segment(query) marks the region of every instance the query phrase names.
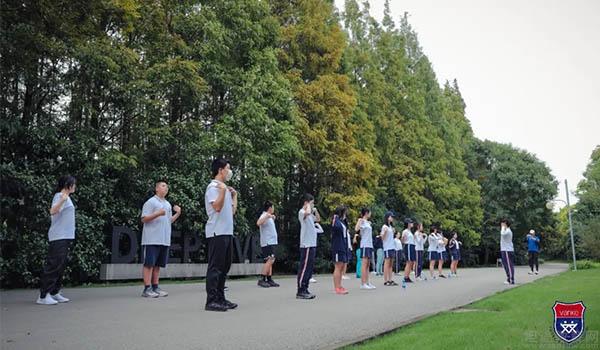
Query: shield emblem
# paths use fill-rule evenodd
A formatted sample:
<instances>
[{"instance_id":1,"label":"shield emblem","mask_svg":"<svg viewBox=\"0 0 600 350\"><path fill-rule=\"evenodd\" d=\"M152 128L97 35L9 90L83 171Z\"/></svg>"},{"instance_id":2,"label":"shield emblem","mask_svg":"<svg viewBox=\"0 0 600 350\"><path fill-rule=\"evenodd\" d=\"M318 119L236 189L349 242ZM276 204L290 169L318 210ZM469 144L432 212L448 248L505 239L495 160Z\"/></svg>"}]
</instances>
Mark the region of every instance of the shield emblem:
<instances>
[{"instance_id":1,"label":"shield emblem","mask_svg":"<svg viewBox=\"0 0 600 350\"><path fill-rule=\"evenodd\" d=\"M553 328L556 335L562 340L568 343L570 343L580 338L584 331L584 313L586 308L582 302L570 303L565 303L556 301L553 307L554 317L554 324Z\"/></svg>"}]
</instances>

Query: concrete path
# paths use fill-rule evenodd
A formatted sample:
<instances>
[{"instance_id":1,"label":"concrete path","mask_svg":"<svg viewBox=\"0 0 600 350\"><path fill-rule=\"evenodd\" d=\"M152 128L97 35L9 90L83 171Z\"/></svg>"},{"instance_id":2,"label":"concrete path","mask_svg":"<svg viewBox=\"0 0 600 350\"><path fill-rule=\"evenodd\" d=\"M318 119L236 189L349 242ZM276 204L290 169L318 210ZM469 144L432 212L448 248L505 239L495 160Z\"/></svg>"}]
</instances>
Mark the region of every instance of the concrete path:
<instances>
[{"instance_id":1,"label":"concrete path","mask_svg":"<svg viewBox=\"0 0 600 350\"><path fill-rule=\"evenodd\" d=\"M295 299L295 278L279 278L280 288L263 289L256 286L256 282L245 280L228 282L227 298L240 304L239 309L221 313L203 311L205 299L204 283L164 285L163 289L170 291L169 297L157 299L140 298L141 287L78 288L65 290L64 295L72 299L70 303L53 306L35 305L37 292L33 290L19 290L0 292L1 304L0 324L2 349L61 349L153 349L331 349L365 339L393 329L429 315L461 306L511 287L503 285L504 275L502 268L460 269L458 278L425 281L409 285L407 289L383 286L382 277L371 277L378 289L369 291L359 289L359 281L354 278L344 283L351 293L344 296L334 294L330 275L316 275L318 283L311 285L311 291L318 296L312 301ZM516 267L517 286L568 269L567 264L543 264L541 276L529 276L525 267Z\"/></svg>"}]
</instances>

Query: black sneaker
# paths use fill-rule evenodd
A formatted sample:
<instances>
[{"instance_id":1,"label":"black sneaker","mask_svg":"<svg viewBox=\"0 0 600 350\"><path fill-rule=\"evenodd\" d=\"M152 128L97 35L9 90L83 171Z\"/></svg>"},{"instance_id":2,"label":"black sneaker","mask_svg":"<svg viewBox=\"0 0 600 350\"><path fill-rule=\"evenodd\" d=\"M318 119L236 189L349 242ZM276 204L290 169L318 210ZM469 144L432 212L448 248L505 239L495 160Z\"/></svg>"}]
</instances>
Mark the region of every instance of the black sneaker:
<instances>
[{"instance_id":1,"label":"black sneaker","mask_svg":"<svg viewBox=\"0 0 600 350\"><path fill-rule=\"evenodd\" d=\"M409 278L404 278L404 282L407 283L413 283L413 281Z\"/></svg>"},{"instance_id":2,"label":"black sneaker","mask_svg":"<svg viewBox=\"0 0 600 350\"><path fill-rule=\"evenodd\" d=\"M389 285L392 286L398 286L398 285L395 281L391 280L393 281L389 281Z\"/></svg>"},{"instance_id":3,"label":"black sneaker","mask_svg":"<svg viewBox=\"0 0 600 350\"><path fill-rule=\"evenodd\" d=\"M258 281L257 285L264 288L268 288L271 287L271 286L268 281L262 279L258 280Z\"/></svg>"},{"instance_id":4,"label":"black sneaker","mask_svg":"<svg viewBox=\"0 0 600 350\"><path fill-rule=\"evenodd\" d=\"M308 300L316 298L314 297L316 296L312 294L307 292L299 292L301 293L297 293L296 296L297 299L304 299Z\"/></svg>"},{"instance_id":5,"label":"black sneaker","mask_svg":"<svg viewBox=\"0 0 600 350\"><path fill-rule=\"evenodd\" d=\"M442 278L446 278L446 276L442 274L440 274L439 277Z\"/></svg>"},{"instance_id":6,"label":"black sneaker","mask_svg":"<svg viewBox=\"0 0 600 350\"><path fill-rule=\"evenodd\" d=\"M228 309L225 305L217 302L213 302L206 304L205 309L206 311L210 311L223 312L227 311Z\"/></svg>"},{"instance_id":7,"label":"black sneaker","mask_svg":"<svg viewBox=\"0 0 600 350\"><path fill-rule=\"evenodd\" d=\"M222 304L228 309L234 309L238 307L238 304L231 302L225 299Z\"/></svg>"},{"instance_id":8,"label":"black sneaker","mask_svg":"<svg viewBox=\"0 0 600 350\"><path fill-rule=\"evenodd\" d=\"M268 283L270 287L279 287L280 285L271 279L268 279L267 282Z\"/></svg>"}]
</instances>

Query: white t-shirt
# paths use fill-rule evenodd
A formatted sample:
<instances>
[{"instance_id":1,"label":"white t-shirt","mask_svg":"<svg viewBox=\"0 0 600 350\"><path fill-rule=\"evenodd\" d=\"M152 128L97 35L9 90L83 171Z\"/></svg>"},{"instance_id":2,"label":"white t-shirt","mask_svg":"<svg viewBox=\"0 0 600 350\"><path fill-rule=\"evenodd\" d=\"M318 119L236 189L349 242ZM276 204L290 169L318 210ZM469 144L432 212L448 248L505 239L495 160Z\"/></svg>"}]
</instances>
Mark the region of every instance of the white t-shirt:
<instances>
[{"instance_id":1,"label":"white t-shirt","mask_svg":"<svg viewBox=\"0 0 600 350\"><path fill-rule=\"evenodd\" d=\"M420 231L416 231L414 235L415 237L415 249L418 251L423 251L424 249L424 245L426 238L423 237L423 233Z\"/></svg>"},{"instance_id":2,"label":"white t-shirt","mask_svg":"<svg viewBox=\"0 0 600 350\"><path fill-rule=\"evenodd\" d=\"M395 244L394 239L395 231L393 227L385 225L383 225L382 228L381 233L383 240L383 247L384 251L391 250L395 250ZM385 233L386 233L385 237L383 237L384 232Z\"/></svg>"},{"instance_id":3,"label":"white t-shirt","mask_svg":"<svg viewBox=\"0 0 600 350\"><path fill-rule=\"evenodd\" d=\"M269 245L276 245L278 244L276 227L274 221L274 219L270 217L264 221L262 225L259 226L260 232L260 244L262 248ZM261 219L270 214L266 212L262 212Z\"/></svg>"},{"instance_id":4,"label":"white t-shirt","mask_svg":"<svg viewBox=\"0 0 600 350\"><path fill-rule=\"evenodd\" d=\"M311 213L304 217L305 212L303 208L301 208L298 213L298 218L300 222L301 227L300 238L300 247L302 248L317 247L317 230L315 226L315 216Z\"/></svg>"},{"instance_id":5,"label":"white t-shirt","mask_svg":"<svg viewBox=\"0 0 600 350\"><path fill-rule=\"evenodd\" d=\"M402 233L402 236L405 244L415 245L415 241L413 233L409 229L405 229Z\"/></svg>"},{"instance_id":6,"label":"white t-shirt","mask_svg":"<svg viewBox=\"0 0 600 350\"><path fill-rule=\"evenodd\" d=\"M52 241L64 239L75 239L75 207L69 195L69 197L62 205L57 213L51 216L51 225L48 231L48 237L49 241ZM51 206L55 206L60 200L63 193L59 192L54 195Z\"/></svg>"},{"instance_id":7,"label":"white t-shirt","mask_svg":"<svg viewBox=\"0 0 600 350\"><path fill-rule=\"evenodd\" d=\"M398 250L402 250L402 243L400 239L399 238L395 238L394 240L395 246L395 250L400 251Z\"/></svg>"},{"instance_id":8,"label":"white t-shirt","mask_svg":"<svg viewBox=\"0 0 600 350\"><path fill-rule=\"evenodd\" d=\"M360 232L361 238L360 247L363 248L373 248L373 244L372 229L371 223L367 220L362 220L362 222L360 228Z\"/></svg>"},{"instance_id":9,"label":"white t-shirt","mask_svg":"<svg viewBox=\"0 0 600 350\"><path fill-rule=\"evenodd\" d=\"M142 245L157 245L170 246L171 240L171 225L172 211L171 204L165 199L161 199L155 195L146 201L143 206L141 216L142 218L150 215L161 209L165 209L165 214L143 224L142 239Z\"/></svg>"},{"instance_id":10,"label":"white t-shirt","mask_svg":"<svg viewBox=\"0 0 600 350\"><path fill-rule=\"evenodd\" d=\"M220 181L216 180L212 180L207 187L205 195L205 207L208 218L205 229L206 238L210 238L219 235L233 235L234 230L233 207L232 195L228 189L225 189L225 193L223 206L220 212L217 212L212 205L217 199L221 190L218 188Z\"/></svg>"},{"instance_id":11,"label":"white t-shirt","mask_svg":"<svg viewBox=\"0 0 600 350\"><path fill-rule=\"evenodd\" d=\"M438 250L438 241L439 239L437 235L433 233L430 233L428 236L428 252L437 252Z\"/></svg>"},{"instance_id":12,"label":"white t-shirt","mask_svg":"<svg viewBox=\"0 0 600 350\"><path fill-rule=\"evenodd\" d=\"M443 236L442 234L437 234L438 240L437 252L441 253L446 251L446 248L444 243Z\"/></svg>"},{"instance_id":13,"label":"white t-shirt","mask_svg":"<svg viewBox=\"0 0 600 350\"><path fill-rule=\"evenodd\" d=\"M514 251L514 248L512 240L513 233L509 227L505 229L501 230L500 245L500 250L503 251Z\"/></svg>"}]
</instances>

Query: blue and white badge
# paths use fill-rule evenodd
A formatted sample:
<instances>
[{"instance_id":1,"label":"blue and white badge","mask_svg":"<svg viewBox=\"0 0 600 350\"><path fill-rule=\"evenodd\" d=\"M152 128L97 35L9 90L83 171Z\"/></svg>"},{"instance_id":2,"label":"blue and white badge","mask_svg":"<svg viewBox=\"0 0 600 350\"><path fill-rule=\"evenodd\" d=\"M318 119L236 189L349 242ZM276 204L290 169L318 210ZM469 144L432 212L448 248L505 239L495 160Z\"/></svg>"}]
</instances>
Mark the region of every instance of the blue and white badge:
<instances>
[{"instance_id":1,"label":"blue and white badge","mask_svg":"<svg viewBox=\"0 0 600 350\"><path fill-rule=\"evenodd\" d=\"M567 343L570 343L580 338L584 332L584 313L586 308L582 302L570 303L565 303L556 301L553 307L554 317L554 324L553 328L556 335L562 340Z\"/></svg>"}]
</instances>

